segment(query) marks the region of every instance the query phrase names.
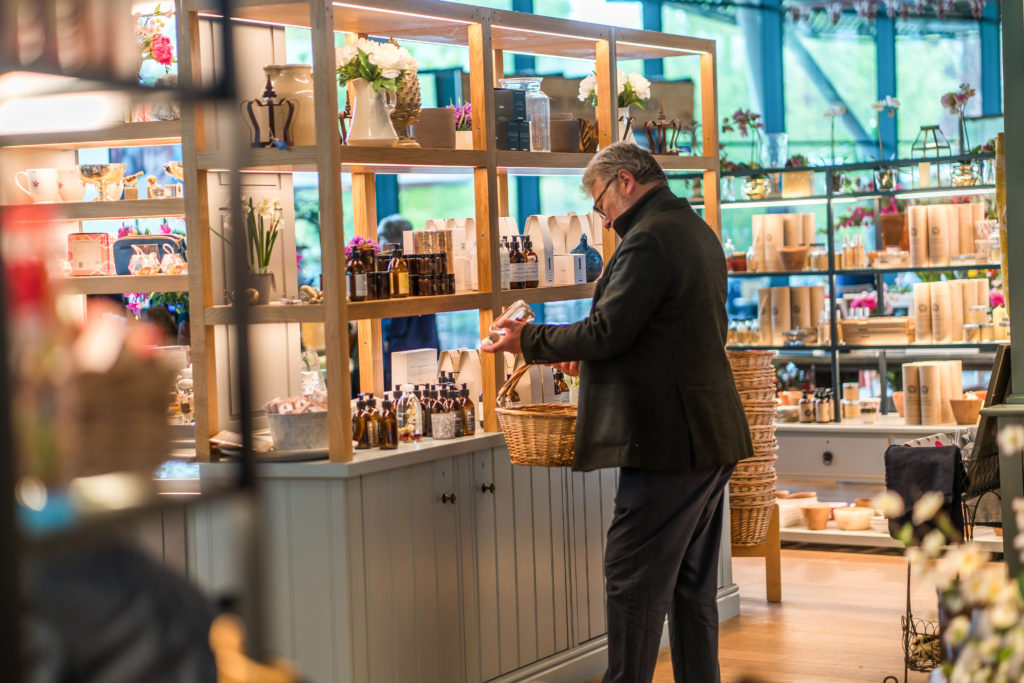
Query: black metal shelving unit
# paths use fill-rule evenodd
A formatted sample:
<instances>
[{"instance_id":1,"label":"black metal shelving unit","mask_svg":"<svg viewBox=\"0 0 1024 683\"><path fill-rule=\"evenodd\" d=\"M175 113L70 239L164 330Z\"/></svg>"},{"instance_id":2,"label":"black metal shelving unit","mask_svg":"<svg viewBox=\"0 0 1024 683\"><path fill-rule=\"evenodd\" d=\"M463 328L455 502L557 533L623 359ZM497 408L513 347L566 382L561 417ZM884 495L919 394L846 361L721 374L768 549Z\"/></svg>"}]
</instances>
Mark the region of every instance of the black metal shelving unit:
<instances>
[{"instance_id":1,"label":"black metal shelving unit","mask_svg":"<svg viewBox=\"0 0 1024 683\"><path fill-rule=\"evenodd\" d=\"M826 206L826 246L828 253L828 269L815 271L751 272L730 273L729 278L742 279L804 276L819 277L825 280L827 289L834 294L837 290L837 278L841 276L873 276L880 307L884 307L884 275L906 273L964 272L971 270L988 270L1002 268L1000 264L854 269L836 269L835 217L834 208L836 204L876 201L875 216L880 215L880 201L891 199L921 199L994 193L994 185L980 184L963 187L956 186L901 188L844 193L836 190L844 184L839 180L847 174L859 172L874 172L882 168L897 170L895 185L899 183L899 168L915 169L923 161L937 166L937 177L941 179L943 167L961 163L994 162L994 154L961 155L789 169L744 169L721 174L724 182L731 178L783 174L794 171L810 172L825 175L825 194L791 198L775 197L753 200L722 201L722 207L780 208L790 206ZM838 337L837 300L831 296L831 343L810 346L730 345L733 350L775 350L808 359L813 362L828 360L831 367L832 389L840 397L840 376L843 352L875 352L883 398L888 394L886 376L891 352L940 351L972 351L967 356L993 353L1000 342L988 342L977 344L922 344L865 346L834 343ZM875 244L881 244L881 224L875 221ZM883 400L882 413L890 412L889 400ZM694 208L701 208L701 203L694 203ZM839 422L842 418L837 414L834 419Z\"/></svg>"},{"instance_id":2,"label":"black metal shelving unit","mask_svg":"<svg viewBox=\"0 0 1024 683\"><path fill-rule=\"evenodd\" d=\"M19 517L16 489L18 483L15 459L15 438L11 402L13 377L9 365L9 345L5 334L0 334L0 420L0 549L0 641L0 681L22 681L27 675L22 633L24 602L20 572L26 561L71 548L86 547L108 541L130 524L175 510L232 501L242 504L250 521L258 518L258 501L251 441L250 412L241 410L243 443L236 475L227 480L224 489L191 496L157 496L130 508L73 514L65 524L46 530L29 530ZM16 71L68 77L54 92L96 91L126 93L136 100L175 101L187 108L213 102L235 103L233 36L231 22L218 22L221 63L200 87L194 84L190 73L182 72L180 88L154 90L111 71L93 68L87 71L64 72L55 43L59 32L44 30L47 43L32 62L19 62L17 52L6 51L0 58L0 74ZM253 658L262 659L262 618L259 606L261 592L258 562L253 561L259 551L259 540L251 521L238 529L251 553L241 565L243 595L238 596L239 612L248 627L247 651ZM240 301L232 310L232 323L240 326L237 352L239 367L249 367L248 335L244 334L250 312ZM250 285L243 240L234 240L238 247L232 250L234 286L239 292ZM11 5L0 11L0 21L7 44L17 44L18 21L6 21L18 7ZM251 395L247 372L239 372L235 381L243 406ZM233 16L234 0L210 0L210 6L221 16ZM233 203L232 221L239 235L244 231L240 205ZM7 321L5 282L0 276L0 321ZM240 195L238 164L231 162L232 191ZM130 3L122 3L130 15Z\"/></svg>"}]
</instances>

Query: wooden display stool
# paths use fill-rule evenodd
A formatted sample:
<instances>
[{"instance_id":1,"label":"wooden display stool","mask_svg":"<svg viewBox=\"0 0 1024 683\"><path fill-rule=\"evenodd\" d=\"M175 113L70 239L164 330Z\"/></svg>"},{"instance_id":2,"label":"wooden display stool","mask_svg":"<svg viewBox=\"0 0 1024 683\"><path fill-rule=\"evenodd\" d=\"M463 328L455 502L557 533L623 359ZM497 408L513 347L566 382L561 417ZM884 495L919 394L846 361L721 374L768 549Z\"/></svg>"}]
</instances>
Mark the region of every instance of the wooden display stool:
<instances>
[{"instance_id":1,"label":"wooden display stool","mask_svg":"<svg viewBox=\"0 0 1024 683\"><path fill-rule=\"evenodd\" d=\"M751 546L732 545L732 557L765 557L766 569L766 598L769 603L778 603L782 601L780 556L781 552L780 525L778 504L775 504L765 541L757 545Z\"/></svg>"}]
</instances>

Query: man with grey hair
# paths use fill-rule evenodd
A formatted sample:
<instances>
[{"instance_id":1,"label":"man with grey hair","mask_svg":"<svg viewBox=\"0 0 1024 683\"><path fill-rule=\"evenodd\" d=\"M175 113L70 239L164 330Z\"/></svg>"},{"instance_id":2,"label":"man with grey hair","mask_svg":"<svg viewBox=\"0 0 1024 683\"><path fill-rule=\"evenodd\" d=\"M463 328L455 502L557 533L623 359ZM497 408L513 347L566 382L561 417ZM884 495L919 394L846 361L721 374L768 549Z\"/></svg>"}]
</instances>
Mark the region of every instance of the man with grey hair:
<instances>
[{"instance_id":1,"label":"man with grey hair","mask_svg":"<svg viewBox=\"0 0 1024 683\"><path fill-rule=\"evenodd\" d=\"M666 176L653 156L631 143L618 142L597 153L584 172L583 183L607 229L613 229L622 240L596 286L589 317L572 325L538 325L508 322L502 339L481 349L492 352L522 352L529 362L554 364L581 379L573 469L620 468L614 516L608 532L605 559L609 662L604 682L650 682L654 673L663 625L668 614L673 669L676 682L711 683L720 680L718 660L717 568L723 521L722 493L737 460L753 456L749 431L725 352L727 328L725 259L717 236L686 202L669 191Z\"/></svg>"}]
</instances>

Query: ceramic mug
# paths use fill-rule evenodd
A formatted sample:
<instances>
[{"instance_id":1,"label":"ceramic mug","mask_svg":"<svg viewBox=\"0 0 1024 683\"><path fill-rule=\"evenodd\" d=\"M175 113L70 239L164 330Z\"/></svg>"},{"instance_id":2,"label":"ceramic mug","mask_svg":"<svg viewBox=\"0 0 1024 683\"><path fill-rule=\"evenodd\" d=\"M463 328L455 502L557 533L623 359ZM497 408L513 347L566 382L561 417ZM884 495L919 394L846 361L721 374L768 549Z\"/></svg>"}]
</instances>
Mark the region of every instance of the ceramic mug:
<instances>
[{"instance_id":1,"label":"ceramic mug","mask_svg":"<svg viewBox=\"0 0 1024 683\"><path fill-rule=\"evenodd\" d=\"M31 169L19 171L15 174L15 183L21 190L30 196L35 203L53 203L58 201L59 196L58 173L56 169L46 168L44 169ZM20 182L23 175L26 183Z\"/></svg>"},{"instance_id":2,"label":"ceramic mug","mask_svg":"<svg viewBox=\"0 0 1024 683\"><path fill-rule=\"evenodd\" d=\"M86 184L76 168L71 170L58 170L58 182L59 194L62 201L67 202L81 202L84 196L86 188Z\"/></svg>"}]
</instances>

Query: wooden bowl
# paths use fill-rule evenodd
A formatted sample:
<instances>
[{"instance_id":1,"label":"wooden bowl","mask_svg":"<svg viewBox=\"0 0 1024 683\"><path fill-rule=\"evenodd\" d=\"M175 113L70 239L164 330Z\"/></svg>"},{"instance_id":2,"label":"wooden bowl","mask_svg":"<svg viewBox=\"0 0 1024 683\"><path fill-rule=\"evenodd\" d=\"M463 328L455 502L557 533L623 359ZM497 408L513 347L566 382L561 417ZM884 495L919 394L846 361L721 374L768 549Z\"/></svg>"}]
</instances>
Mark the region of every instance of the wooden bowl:
<instances>
[{"instance_id":1,"label":"wooden bowl","mask_svg":"<svg viewBox=\"0 0 1024 683\"><path fill-rule=\"evenodd\" d=\"M983 399L948 399L957 424L960 425L972 425L978 422L980 411L984 403Z\"/></svg>"},{"instance_id":2,"label":"wooden bowl","mask_svg":"<svg viewBox=\"0 0 1024 683\"><path fill-rule=\"evenodd\" d=\"M871 529L871 520L874 515L874 510L869 507L849 507L847 508L834 508L833 513L836 524L840 530L858 531L863 530Z\"/></svg>"},{"instance_id":3,"label":"wooden bowl","mask_svg":"<svg viewBox=\"0 0 1024 683\"><path fill-rule=\"evenodd\" d=\"M800 506L801 515L805 526L808 530L825 530L830 513L830 506L826 503L813 503Z\"/></svg>"},{"instance_id":4,"label":"wooden bowl","mask_svg":"<svg viewBox=\"0 0 1024 683\"><path fill-rule=\"evenodd\" d=\"M801 246L781 246L777 248L778 254L783 266L783 270L788 271L801 271L806 269L809 251L810 247L806 245Z\"/></svg>"}]
</instances>

